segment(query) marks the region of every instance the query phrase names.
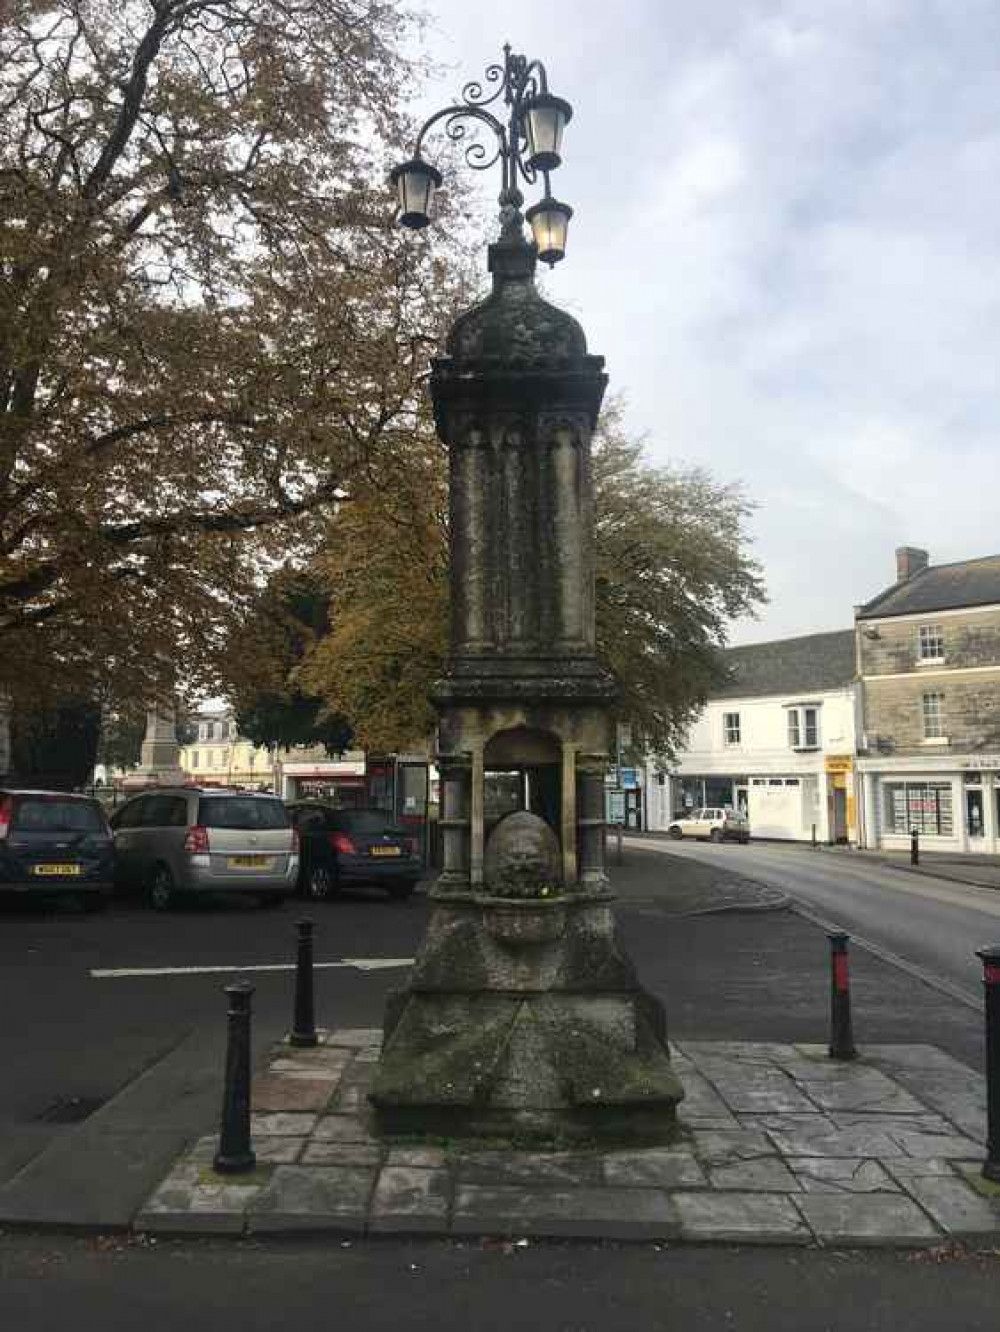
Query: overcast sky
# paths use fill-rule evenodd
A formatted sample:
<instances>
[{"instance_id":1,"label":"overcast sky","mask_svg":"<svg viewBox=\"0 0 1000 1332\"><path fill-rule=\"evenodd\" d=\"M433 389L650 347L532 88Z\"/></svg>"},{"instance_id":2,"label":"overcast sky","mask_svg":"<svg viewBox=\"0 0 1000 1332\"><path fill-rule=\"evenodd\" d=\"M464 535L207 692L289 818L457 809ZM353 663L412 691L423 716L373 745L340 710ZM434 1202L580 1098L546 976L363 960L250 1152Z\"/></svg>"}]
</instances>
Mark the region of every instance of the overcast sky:
<instances>
[{"instance_id":1,"label":"overcast sky","mask_svg":"<svg viewBox=\"0 0 1000 1332\"><path fill-rule=\"evenodd\" d=\"M548 279L548 295L583 320L592 351L606 355L612 390L626 394L630 427L648 433L652 460L705 464L719 479L743 481L759 508L751 529L772 598L758 622L734 625L733 641L744 642L850 626L853 607L892 582L896 545L922 545L935 564L1000 552L1000 487L1000 3L986 0L573 0L567 4L426 0L437 20L426 49L453 70L434 90L434 104L443 103L499 56L504 41L547 64L551 88L575 106L553 192L575 208L567 258ZM496 169L480 181L486 197L497 190Z\"/></svg>"}]
</instances>

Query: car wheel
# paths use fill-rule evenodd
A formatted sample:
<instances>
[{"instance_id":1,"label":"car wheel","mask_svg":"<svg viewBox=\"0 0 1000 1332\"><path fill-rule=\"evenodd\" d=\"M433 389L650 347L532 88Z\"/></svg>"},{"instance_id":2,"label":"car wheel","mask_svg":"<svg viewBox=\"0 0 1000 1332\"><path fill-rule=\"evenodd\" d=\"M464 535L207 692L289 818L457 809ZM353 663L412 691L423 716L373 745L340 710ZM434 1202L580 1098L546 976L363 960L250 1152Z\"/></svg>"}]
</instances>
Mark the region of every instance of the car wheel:
<instances>
[{"instance_id":1,"label":"car wheel","mask_svg":"<svg viewBox=\"0 0 1000 1332\"><path fill-rule=\"evenodd\" d=\"M173 876L168 866L159 863L154 869L147 891L148 902L154 911L165 912L173 906L176 895L176 891Z\"/></svg>"},{"instance_id":2,"label":"car wheel","mask_svg":"<svg viewBox=\"0 0 1000 1332\"><path fill-rule=\"evenodd\" d=\"M387 885L387 890L391 899L395 901L404 901L409 899L415 891L418 880L405 880L396 882Z\"/></svg>"},{"instance_id":3,"label":"car wheel","mask_svg":"<svg viewBox=\"0 0 1000 1332\"><path fill-rule=\"evenodd\" d=\"M721 843L723 840L723 833L721 829L716 828L711 830L709 837L710 842L717 844Z\"/></svg>"},{"instance_id":4,"label":"car wheel","mask_svg":"<svg viewBox=\"0 0 1000 1332\"><path fill-rule=\"evenodd\" d=\"M683 836L682 830L676 826L671 826L668 830L668 837L674 840L681 840Z\"/></svg>"},{"instance_id":5,"label":"car wheel","mask_svg":"<svg viewBox=\"0 0 1000 1332\"><path fill-rule=\"evenodd\" d=\"M312 901L324 901L336 895L337 885L335 873L328 865L320 864L314 864L309 869L306 876L304 887L304 895Z\"/></svg>"}]
</instances>

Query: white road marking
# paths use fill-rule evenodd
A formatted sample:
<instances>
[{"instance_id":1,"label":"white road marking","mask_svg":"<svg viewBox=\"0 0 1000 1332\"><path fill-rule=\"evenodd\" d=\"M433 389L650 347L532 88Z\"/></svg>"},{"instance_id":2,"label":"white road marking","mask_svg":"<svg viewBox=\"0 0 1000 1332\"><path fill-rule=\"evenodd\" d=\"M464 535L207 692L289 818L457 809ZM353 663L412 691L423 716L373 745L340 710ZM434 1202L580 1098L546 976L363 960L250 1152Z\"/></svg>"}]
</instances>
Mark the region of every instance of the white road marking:
<instances>
[{"instance_id":1,"label":"white road marking","mask_svg":"<svg viewBox=\"0 0 1000 1332\"><path fill-rule=\"evenodd\" d=\"M296 963L277 964L221 965L208 965L173 967L100 969L90 969L89 976L95 979L108 979L240 973L249 972L278 972L295 971ZM314 969L353 968L362 971L373 971L413 966L414 958L345 958L335 962L313 962Z\"/></svg>"}]
</instances>

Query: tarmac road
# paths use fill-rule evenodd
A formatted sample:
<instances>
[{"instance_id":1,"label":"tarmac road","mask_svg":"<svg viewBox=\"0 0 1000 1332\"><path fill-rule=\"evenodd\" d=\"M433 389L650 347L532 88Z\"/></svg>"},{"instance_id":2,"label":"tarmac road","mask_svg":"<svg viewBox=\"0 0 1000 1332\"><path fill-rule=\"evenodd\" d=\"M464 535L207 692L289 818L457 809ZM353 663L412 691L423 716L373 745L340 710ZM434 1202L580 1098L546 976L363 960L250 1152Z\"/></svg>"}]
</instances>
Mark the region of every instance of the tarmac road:
<instances>
[{"instance_id":1,"label":"tarmac road","mask_svg":"<svg viewBox=\"0 0 1000 1332\"><path fill-rule=\"evenodd\" d=\"M626 841L626 847L653 849L741 875L779 889L832 924L895 955L928 977L940 979L977 1010L982 1004L982 968L974 949L1000 941L1000 890L966 884L864 859L864 853L765 843L711 845L707 843L669 842L632 836Z\"/></svg>"}]
</instances>

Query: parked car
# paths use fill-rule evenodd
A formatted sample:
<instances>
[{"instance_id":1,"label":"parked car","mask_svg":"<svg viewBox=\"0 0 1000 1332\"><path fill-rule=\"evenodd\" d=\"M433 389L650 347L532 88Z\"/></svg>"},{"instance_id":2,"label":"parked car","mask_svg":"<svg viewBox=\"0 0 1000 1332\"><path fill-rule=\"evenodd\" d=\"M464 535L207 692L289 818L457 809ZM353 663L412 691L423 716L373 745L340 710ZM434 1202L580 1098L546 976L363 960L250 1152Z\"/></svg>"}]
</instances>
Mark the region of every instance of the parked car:
<instances>
[{"instance_id":1,"label":"parked car","mask_svg":"<svg viewBox=\"0 0 1000 1332\"><path fill-rule=\"evenodd\" d=\"M116 883L143 888L153 909L166 911L180 895L188 893L238 893L255 895L263 905L278 904L294 891L299 871L298 838L283 802L274 796L217 788L165 787L133 797L111 815L116 857Z\"/></svg>"},{"instance_id":2,"label":"parked car","mask_svg":"<svg viewBox=\"0 0 1000 1332\"><path fill-rule=\"evenodd\" d=\"M113 892L114 862L112 835L102 805L90 797L72 793L0 788L0 895L72 895L89 911L103 910Z\"/></svg>"},{"instance_id":3,"label":"parked car","mask_svg":"<svg viewBox=\"0 0 1000 1332\"><path fill-rule=\"evenodd\" d=\"M318 901L336 895L342 885L348 883L371 883L383 888L395 899L404 900L412 894L423 872L423 865L410 836L396 824L389 813L375 809L338 809L322 802L309 801L290 804L290 813L301 840L300 892L305 896Z\"/></svg>"},{"instance_id":4,"label":"parked car","mask_svg":"<svg viewBox=\"0 0 1000 1332\"><path fill-rule=\"evenodd\" d=\"M720 842L733 839L743 844L750 842L751 831L748 817L742 810L718 807L705 807L692 810L689 814L675 819L668 828L668 835L673 839L690 838Z\"/></svg>"}]
</instances>

